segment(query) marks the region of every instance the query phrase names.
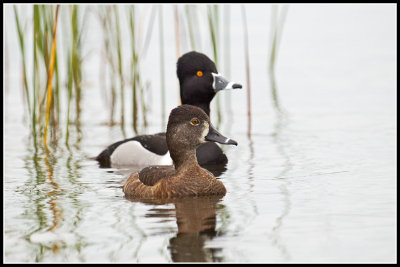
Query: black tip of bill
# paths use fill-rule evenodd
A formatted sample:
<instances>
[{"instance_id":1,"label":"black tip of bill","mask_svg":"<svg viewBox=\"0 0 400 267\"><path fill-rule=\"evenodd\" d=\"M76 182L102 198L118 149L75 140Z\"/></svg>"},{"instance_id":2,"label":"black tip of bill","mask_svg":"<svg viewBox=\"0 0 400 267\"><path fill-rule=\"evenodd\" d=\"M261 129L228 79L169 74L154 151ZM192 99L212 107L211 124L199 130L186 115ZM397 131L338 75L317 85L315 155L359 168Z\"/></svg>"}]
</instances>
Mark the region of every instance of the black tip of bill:
<instances>
[{"instance_id":1,"label":"black tip of bill","mask_svg":"<svg viewBox=\"0 0 400 267\"><path fill-rule=\"evenodd\" d=\"M232 85L232 89L239 89L243 87L241 86L243 85L239 84L236 83Z\"/></svg>"}]
</instances>

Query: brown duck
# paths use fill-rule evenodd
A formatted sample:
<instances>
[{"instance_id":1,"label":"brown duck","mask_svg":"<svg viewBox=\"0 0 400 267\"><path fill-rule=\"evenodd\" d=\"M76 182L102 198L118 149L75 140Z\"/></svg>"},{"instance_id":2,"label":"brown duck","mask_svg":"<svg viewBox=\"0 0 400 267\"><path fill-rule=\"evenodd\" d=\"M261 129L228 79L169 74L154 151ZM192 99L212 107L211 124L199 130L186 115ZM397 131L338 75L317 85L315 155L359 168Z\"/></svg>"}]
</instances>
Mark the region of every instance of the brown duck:
<instances>
[{"instance_id":1,"label":"brown duck","mask_svg":"<svg viewBox=\"0 0 400 267\"><path fill-rule=\"evenodd\" d=\"M174 166L154 166L146 167L138 173L135 173L130 176L123 187L123 192L127 198L140 198L144 199L153 198L162 198L192 196L219 195L225 195L226 189L222 182L216 179L211 173L200 166L197 161L196 154L196 149L200 144L210 141L226 144L237 145L237 142L222 135L211 125L209 118L203 110L197 107L189 105L181 105L171 111L168 122L166 136L167 143Z\"/></svg>"}]
</instances>

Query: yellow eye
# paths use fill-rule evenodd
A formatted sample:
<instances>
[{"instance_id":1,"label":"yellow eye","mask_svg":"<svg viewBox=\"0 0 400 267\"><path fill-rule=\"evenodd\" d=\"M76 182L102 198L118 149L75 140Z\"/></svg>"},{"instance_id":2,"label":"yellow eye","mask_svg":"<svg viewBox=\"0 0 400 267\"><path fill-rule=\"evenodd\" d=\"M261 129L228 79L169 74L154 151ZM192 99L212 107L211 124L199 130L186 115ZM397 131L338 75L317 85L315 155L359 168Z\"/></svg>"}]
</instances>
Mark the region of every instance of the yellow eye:
<instances>
[{"instance_id":1,"label":"yellow eye","mask_svg":"<svg viewBox=\"0 0 400 267\"><path fill-rule=\"evenodd\" d=\"M202 77L203 76L203 72L201 71L197 71L197 73L196 73L198 77Z\"/></svg>"},{"instance_id":2,"label":"yellow eye","mask_svg":"<svg viewBox=\"0 0 400 267\"><path fill-rule=\"evenodd\" d=\"M191 121L191 124L195 126L196 126L200 123L198 119L197 118L193 118Z\"/></svg>"}]
</instances>

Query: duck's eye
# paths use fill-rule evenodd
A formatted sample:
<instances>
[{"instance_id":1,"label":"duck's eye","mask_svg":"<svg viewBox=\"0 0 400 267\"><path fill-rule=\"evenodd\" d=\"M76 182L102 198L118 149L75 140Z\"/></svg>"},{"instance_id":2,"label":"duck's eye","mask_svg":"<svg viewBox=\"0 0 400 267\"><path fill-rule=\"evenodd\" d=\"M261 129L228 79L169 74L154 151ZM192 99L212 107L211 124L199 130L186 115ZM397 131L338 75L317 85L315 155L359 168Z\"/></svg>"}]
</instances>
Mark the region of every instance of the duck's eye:
<instances>
[{"instance_id":1,"label":"duck's eye","mask_svg":"<svg viewBox=\"0 0 400 267\"><path fill-rule=\"evenodd\" d=\"M197 71L196 75L199 77L202 77L203 76L203 72L201 71Z\"/></svg>"},{"instance_id":2,"label":"duck's eye","mask_svg":"<svg viewBox=\"0 0 400 267\"><path fill-rule=\"evenodd\" d=\"M196 118L194 118L191 120L191 124L195 126L199 125L200 121Z\"/></svg>"}]
</instances>

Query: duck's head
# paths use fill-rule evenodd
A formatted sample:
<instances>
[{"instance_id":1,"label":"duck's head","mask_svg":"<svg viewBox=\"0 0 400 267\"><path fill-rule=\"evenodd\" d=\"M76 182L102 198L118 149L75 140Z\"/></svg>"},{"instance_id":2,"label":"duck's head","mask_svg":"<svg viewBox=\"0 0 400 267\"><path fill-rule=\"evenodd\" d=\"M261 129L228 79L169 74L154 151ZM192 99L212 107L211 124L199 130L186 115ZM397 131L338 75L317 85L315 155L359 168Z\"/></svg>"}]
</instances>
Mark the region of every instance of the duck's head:
<instances>
[{"instance_id":1,"label":"duck's head","mask_svg":"<svg viewBox=\"0 0 400 267\"><path fill-rule=\"evenodd\" d=\"M223 144L237 145L237 142L220 134L213 126L210 122L209 118L203 110L197 107L189 105L181 105L172 110L169 117L166 134L167 144L170 151L179 151L194 150L201 144L208 141L211 141Z\"/></svg>"},{"instance_id":2,"label":"duck's head","mask_svg":"<svg viewBox=\"0 0 400 267\"><path fill-rule=\"evenodd\" d=\"M218 73L215 63L204 54L192 51L183 55L178 59L177 66L177 74L180 84L180 93L182 104L188 104L197 106L201 108L209 115L209 104L217 92L221 90L232 89L238 89L243 88L241 84L230 82Z\"/></svg>"}]
</instances>

